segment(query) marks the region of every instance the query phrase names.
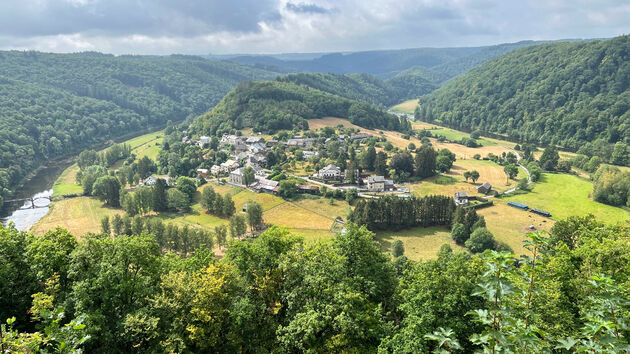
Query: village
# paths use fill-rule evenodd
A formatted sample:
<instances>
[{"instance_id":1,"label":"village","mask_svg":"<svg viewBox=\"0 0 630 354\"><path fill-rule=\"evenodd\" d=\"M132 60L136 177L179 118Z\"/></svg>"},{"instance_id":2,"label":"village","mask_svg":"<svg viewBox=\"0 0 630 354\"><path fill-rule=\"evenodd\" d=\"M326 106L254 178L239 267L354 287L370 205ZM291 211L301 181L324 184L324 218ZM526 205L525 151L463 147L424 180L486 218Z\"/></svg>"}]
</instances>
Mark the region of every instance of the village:
<instances>
[{"instance_id":1,"label":"village","mask_svg":"<svg viewBox=\"0 0 630 354\"><path fill-rule=\"evenodd\" d=\"M332 141L340 144L348 143L360 146L354 153L361 154L372 138L372 144L380 139L371 134L357 132L348 134L341 131L338 135L321 139L295 134L282 141L274 139L265 140L262 136L252 135L248 136L231 134L224 134L219 141L218 148L228 154L228 159L220 164L211 166L211 168L200 168L196 170L198 178L241 188L246 188L254 192L277 195L280 187L279 179L269 177L274 171L266 168L267 152L277 147L286 153L290 160L297 159L317 165L320 151L326 151ZM405 182L395 184L394 180L383 175L370 174L357 169L343 168L334 163L329 163L310 174L282 174L283 177L290 176L299 180L296 191L303 194L319 194L321 186L331 190L356 190L359 197L370 198L378 198L385 195L392 195L404 198L411 196L409 189L405 187ZM456 205L464 207L480 204L491 205L485 197L495 195L491 183L485 182L475 187L479 196L469 196L467 192L461 191L454 194L453 199ZM195 144L202 148L207 147L212 143L212 137L202 136L195 140L185 137L181 141L186 144ZM144 183L148 185L154 182L155 177L151 176Z\"/></svg>"}]
</instances>

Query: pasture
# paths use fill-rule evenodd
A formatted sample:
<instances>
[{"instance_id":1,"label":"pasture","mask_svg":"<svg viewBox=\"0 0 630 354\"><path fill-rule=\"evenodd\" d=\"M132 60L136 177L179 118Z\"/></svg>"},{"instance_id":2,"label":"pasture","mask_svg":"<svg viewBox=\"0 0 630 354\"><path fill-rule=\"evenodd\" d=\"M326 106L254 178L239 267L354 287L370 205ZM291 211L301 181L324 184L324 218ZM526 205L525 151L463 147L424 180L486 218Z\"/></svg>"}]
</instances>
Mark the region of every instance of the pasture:
<instances>
[{"instance_id":1,"label":"pasture","mask_svg":"<svg viewBox=\"0 0 630 354\"><path fill-rule=\"evenodd\" d=\"M426 260L436 258L439 250L443 244L449 244L455 252L465 251L465 249L454 242L450 236L450 232L445 227L428 227L426 228L419 227L411 229L398 231L385 231L377 232L375 238L384 253L390 253L392 242L396 239L400 239L403 243L405 251L404 253L407 258L414 261Z\"/></svg>"},{"instance_id":2,"label":"pasture","mask_svg":"<svg viewBox=\"0 0 630 354\"><path fill-rule=\"evenodd\" d=\"M119 209L115 209L104 207L103 202L93 198L87 197L79 197L53 202L49 211L44 218L43 218L32 227L30 231L36 234L40 235L59 226L67 229L73 234L79 237L89 232L100 232L100 222L103 217L107 216L111 217L117 214L121 215L125 212Z\"/></svg>"},{"instance_id":3,"label":"pasture","mask_svg":"<svg viewBox=\"0 0 630 354\"><path fill-rule=\"evenodd\" d=\"M392 107L390 109L395 112L410 114L414 114L415 109L418 105L419 101L418 99L412 99L403 102Z\"/></svg>"},{"instance_id":4,"label":"pasture","mask_svg":"<svg viewBox=\"0 0 630 354\"><path fill-rule=\"evenodd\" d=\"M596 202L591 199L591 196L593 187L591 182L576 176L565 174L554 174L544 173L541 181L535 184L532 192L526 194L514 196L507 199L528 205L531 208L536 208L551 212L553 219L557 220L576 215L582 216L589 214L595 215L599 220L609 223L615 223L624 222L630 219L630 212L623 209Z\"/></svg>"}]
</instances>

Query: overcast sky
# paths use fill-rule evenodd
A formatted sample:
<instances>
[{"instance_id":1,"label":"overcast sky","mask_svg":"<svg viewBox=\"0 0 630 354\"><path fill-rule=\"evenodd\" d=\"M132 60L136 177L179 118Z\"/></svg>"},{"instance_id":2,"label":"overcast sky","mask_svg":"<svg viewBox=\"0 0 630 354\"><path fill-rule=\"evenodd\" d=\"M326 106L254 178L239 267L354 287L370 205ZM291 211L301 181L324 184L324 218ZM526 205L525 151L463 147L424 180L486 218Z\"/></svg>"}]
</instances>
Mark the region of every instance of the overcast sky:
<instances>
[{"instance_id":1,"label":"overcast sky","mask_svg":"<svg viewBox=\"0 0 630 354\"><path fill-rule=\"evenodd\" d=\"M533 39L602 38L630 33L630 0L398 0L392 1L358 0L0 0L0 49L32 49L57 52L96 51L118 54L168 54L172 53L197 54L320 52L427 47L477 46Z\"/></svg>"}]
</instances>

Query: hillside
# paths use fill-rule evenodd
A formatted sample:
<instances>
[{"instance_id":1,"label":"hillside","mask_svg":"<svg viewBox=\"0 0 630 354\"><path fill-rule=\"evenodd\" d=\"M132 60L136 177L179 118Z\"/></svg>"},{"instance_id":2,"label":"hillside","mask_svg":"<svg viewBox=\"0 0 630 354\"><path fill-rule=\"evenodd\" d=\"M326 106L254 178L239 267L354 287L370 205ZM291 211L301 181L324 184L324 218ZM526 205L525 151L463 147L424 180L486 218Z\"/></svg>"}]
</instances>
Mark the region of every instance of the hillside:
<instances>
[{"instance_id":1,"label":"hillside","mask_svg":"<svg viewBox=\"0 0 630 354\"><path fill-rule=\"evenodd\" d=\"M439 121L450 126L466 129L475 129L502 134L521 140L544 144L555 144L590 155L596 154L609 159L614 142L630 142L630 36L622 36L610 40L574 43L552 43L523 48L495 59L453 80L420 101L419 118L428 121Z\"/></svg>"},{"instance_id":2,"label":"hillside","mask_svg":"<svg viewBox=\"0 0 630 354\"><path fill-rule=\"evenodd\" d=\"M308 129L306 119L330 116L348 119L353 123L366 128L380 128L403 131L409 129L409 123L405 120L384 112L366 103L358 102L312 88L308 86L285 82L273 81L275 82L245 82L225 96L223 100L209 112L197 118L191 126L191 133L195 134L216 135L235 129L240 129L250 127L256 131L267 132L273 132L283 129L291 129L295 127Z\"/></svg>"},{"instance_id":3,"label":"hillside","mask_svg":"<svg viewBox=\"0 0 630 354\"><path fill-rule=\"evenodd\" d=\"M24 177L46 160L67 155L95 144L140 130L165 124L168 120L179 121L205 112L215 105L223 96L243 80L274 78L277 73L244 66L235 63L211 61L195 57L172 56L168 57L125 56L119 57L97 53L61 54L10 51L0 53L0 198L10 195L12 190L21 183Z\"/></svg>"},{"instance_id":4,"label":"hillside","mask_svg":"<svg viewBox=\"0 0 630 354\"><path fill-rule=\"evenodd\" d=\"M337 74L360 73L367 73L383 80L391 79L397 77L399 81L408 75L415 75L436 85L467 71L479 65L488 60L519 48L542 43L538 41L522 41L520 42L478 47L442 48L421 48L394 50L383 50L347 53L325 53L318 56L314 54L301 58L294 56L271 55L267 56L238 56L225 59L244 64L272 68L276 71L283 67L286 71L303 72L324 72Z\"/></svg>"},{"instance_id":5,"label":"hillside","mask_svg":"<svg viewBox=\"0 0 630 354\"><path fill-rule=\"evenodd\" d=\"M525 46L533 45L540 42L528 41L483 47L459 48L425 48L398 50L362 52L339 54L325 54L315 58L295 59L282 59L276 56L239 56L228 59L233 61L279 72L303 72L282 77L281 80L309 86L344 97L373 104L389 106L430 93L439 87L442 83L475 67L492 58Z\"/></svg>"},{"instance_id":6,"label":"hillside","mask_svg":"<svg viewBox=\"0 0 630 354\"><path fill-rule=\"evenodd\" d=\"M419 97L436 89L438 85L427 79L424 74L428 69L421 67L415 67L401 75L385 81L369 74L336 74L306 73L292 74L278 78L277 81L290 82L305 85L327 92L351 99L378 105L391 106L407 99Z\"/></svg>"},{"instance_id":7,"label":"hillside","mask_svg":"<svg viewBox=\"0 0 630 354\"><path fill-rule=\"evenodd\" d=\"M340 96L373 104L389 106L398 103L400 99L400 94L397 88L388 83L368 74L334 74L312 73L302 73L283 76L276 80L283 82L290 82L311 87Z\"/></svg>"}]
</instances>

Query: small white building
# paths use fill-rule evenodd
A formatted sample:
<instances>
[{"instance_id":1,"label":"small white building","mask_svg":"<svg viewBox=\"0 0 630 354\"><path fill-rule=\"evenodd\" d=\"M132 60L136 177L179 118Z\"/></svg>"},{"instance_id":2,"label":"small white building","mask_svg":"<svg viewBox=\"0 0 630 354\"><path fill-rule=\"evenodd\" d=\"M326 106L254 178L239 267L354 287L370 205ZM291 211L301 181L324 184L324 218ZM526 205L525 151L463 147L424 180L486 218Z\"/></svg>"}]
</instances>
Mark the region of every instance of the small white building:
<instances>
[{"instance_id":1,"label":"small white building","mask_svg":"<svg viewBox=\"0 0 630 354\"><path fill-rule=\"evenodd\" d=\"M244 168L238 168L232 171L231 171L229 175L229 179L230 183L237 185L244 185L243 180L244 172Z\"/></svg>"},{"instance_id":2,"label":"small white building","mask_svg":"<svg viewBox=\"0 0 630 354\"><path fill-rule=\"evenodd\" d=\"M224 134L221 139L220 142L221 145L236 145L240 143L243 143L243 138L236 135L232 135Z\"/></svg>"},{"instance_id":3,"label":"small white building","mask_svg":"<svg viewBox=\"0 0 630 354\"><path fill-rule=\"evenodd\" d=\"M469 204L469 198L467 192L456 192L454 195L454 200L456 205L459 206L465 206Z\"/></svg>"},{"instance_id":4,"label":"small white building","mask_svg":"<svg viewBox=\"0 0 630 354\"><path fill-rule=\"evenodd\" d=\"M152 186L156 184L157 178L154 176L152 175L143 180L143 184L146 186Z\"/></svg>"},{"instance_id":5,"label":"small white building","mask_svg":"<svg viewBox=\"0 0 630 354\"><path fill-rule=\"evenodd\" d=\"M315 151L302 151L302 156L304 159L308 159L312 158L316 156L319 156L319 152Z\"/></svg>"},{"instance_id":6,"label":"small white building","mask_svg":"<svg viewBox=\"0 0 630 354\"><path fill-rule=\"evenodd\" d=\"M211 141L211 137L205 136L201 136L198 142L200 147L202 147L206 144L209 144Z\"/></svg>"},{"instance_id":7,"label":"small white building","mask_svg":"<svg viewBox=\"0 0 630 354\"><path fill-rule=\"evenodd\" d=\"M396 189L395 185L393 182L393 180L387 179L383 176L369 176L365 181L367 185L369 191L374 192L378 192L391 191Z\"/></svg>"},{"instance_id":8,"label":"small white building","mask_svg":"<svg viewBox=\"0 0 630 354\"><path fill-rule=\"evenodd\" d=\"M261 137L251 136L247 138L245 142L246 142L246 144L264 143L264 139Z\"/></svg>"},{"instance_id":9,"label":"small white building","mask_svg":"<svg viewBox=\"0 0 630 354\"><path fill-rule=\"evenodd\" d=\"M228 173L234 170L239 168L239 163L231 159L226 161L220 165L222 173L223 172Z\"/></svg>"},{"instance_id":10,"label":"small white building","mask_svg":"<svg viewBox=\"0 0 630 354\"><path fill-rule=\"evenodd\" d=\"M207 169L197 169L196 171L198 175L204 178L206 178L209 174L210 171Z\"/></svg>"},{"instance_id":11,"label":"small white building","mask_svg":"<svg viewBox=\"0 0 630 354\"><path fill-rule=\"evenodd\" d=\"M323 168L318 171L317 176L322 179L340 179L342 175L342 173L341 168L333 164L330 164Z\"/></svg>"},{"instance_id":12,"label":"small white building","mask_svg":"<svg viewBox=\"0 0 630 354\"><path fill-rule=\"evenodd\" d=\"M217 165L213 165L210 170L212 174L216 176L217 175L222 172L222 170L221 166Z\"/></svg>"}]
</instances>

